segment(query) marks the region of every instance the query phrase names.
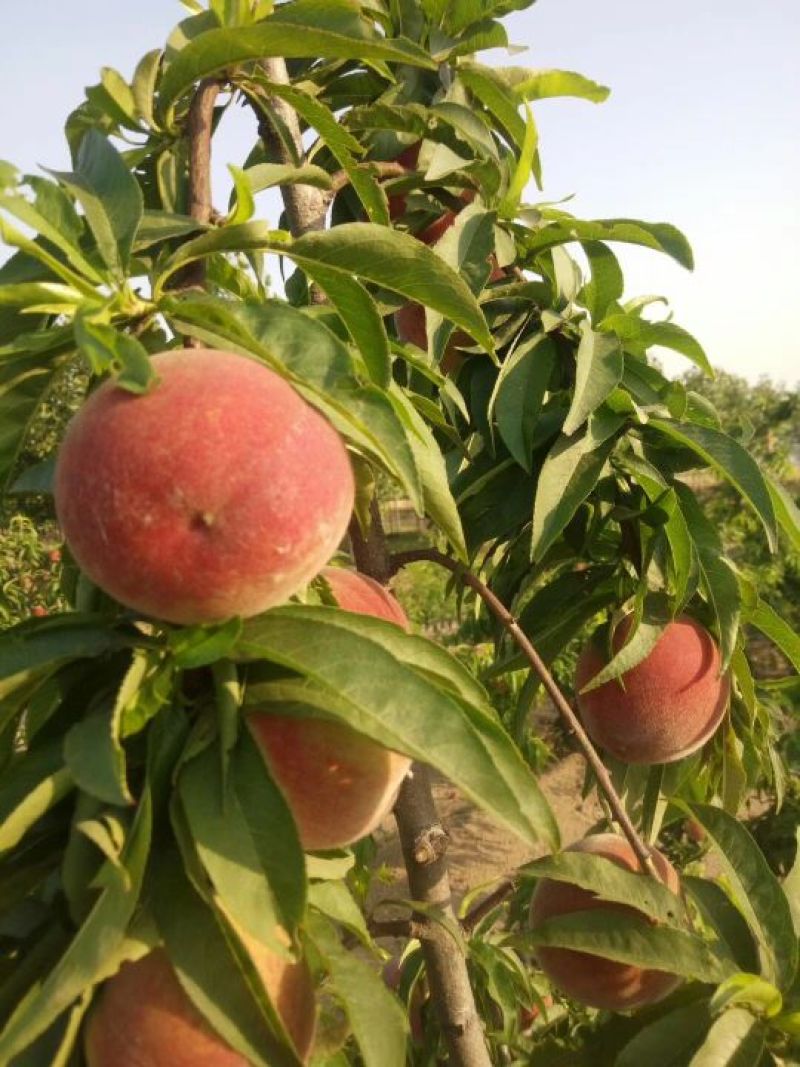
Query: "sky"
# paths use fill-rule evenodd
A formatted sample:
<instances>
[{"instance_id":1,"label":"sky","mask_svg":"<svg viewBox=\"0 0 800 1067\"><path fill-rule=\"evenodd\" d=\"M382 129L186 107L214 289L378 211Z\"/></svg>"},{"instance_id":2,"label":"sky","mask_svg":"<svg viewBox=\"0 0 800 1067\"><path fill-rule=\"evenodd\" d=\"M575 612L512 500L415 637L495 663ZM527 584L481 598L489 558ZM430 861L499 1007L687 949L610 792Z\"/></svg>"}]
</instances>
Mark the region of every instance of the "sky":
<instances>
[{"instance_id":1,"label":"sky","mask_svg":"<svg viewBox=\"0 0 800 1067\"><path fill-rule=\"evenodd\" d=\"M528 189L530 202L572 198L565 208L584 218L628 217L671 222L683 230L694 247L696 267L691 274L656 252L615 246L626 272L626 298L647 293L667 297L674 320L697 336L714 365L756 381L762 374L792 387L800 386L800 344L797 326L800 289L800 6L793 0L673 0L668 4L628 0L543 0L506 20L513 43L529 49L522 54L490 53L492 64L576 70L612 88L611 97L600 106L577 100L547 100L535 105L544 170L544 190ZM129 77L142 54L160 44L185 11L176 0L40 0L27 4L11 4L3 14L4 61L0 69L0 156L28 172L40 165L63 167L69 162L62 123L105 64ZM254 134L244 111L227 116L215 157L216 201L226 203L224 162L242 162ZM680 356L664 355L666 369L677 374L689 366Z\"/></svg>"}]
</instances>

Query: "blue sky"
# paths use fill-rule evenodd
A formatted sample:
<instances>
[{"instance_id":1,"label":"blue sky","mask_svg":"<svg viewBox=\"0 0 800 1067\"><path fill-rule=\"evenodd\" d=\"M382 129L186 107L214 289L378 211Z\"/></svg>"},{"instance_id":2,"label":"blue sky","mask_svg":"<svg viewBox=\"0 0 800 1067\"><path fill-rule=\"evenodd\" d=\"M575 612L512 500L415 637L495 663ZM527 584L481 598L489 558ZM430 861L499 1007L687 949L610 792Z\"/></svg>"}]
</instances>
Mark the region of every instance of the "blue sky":
<instances>
[{"instance_id":1,"label":"blue sky","mask_svg":"<svg viewBox=\"0 0 800 1067\"><path fill-rule=\"evenodd\" d=\"M797 190L800 171L800 8L794 0L676 0L664 5L633 0L540 0L534 7L507 20L513 42L529 47L525 55L492 54L496 63L577 70L611 87L613 95L600 107L581 101L544 101L537 106L545 179L544 200L576 195L567 208L584 217L624 216L676 223L694 245L697 267L691 275L654 252L622 250L630 296L648 292L669 297L676 321L695 333L716 365L756 380L761 373L795 386L800 380L800 349L796 326L800 268L800 209ZM40 0L11 6L2 16L7 45L0 73L0 155L28 171L40 164L59 167L68 162L61 132L66 115L105 64L129 76L142 53L160 44L184 10L175 0ZM217 153L218 191L227 161L241 162L253 134L243 113L227 124ZM680 358L666 358L668 368L677 371L687 366Z\"/></svg>"}]
</instances>

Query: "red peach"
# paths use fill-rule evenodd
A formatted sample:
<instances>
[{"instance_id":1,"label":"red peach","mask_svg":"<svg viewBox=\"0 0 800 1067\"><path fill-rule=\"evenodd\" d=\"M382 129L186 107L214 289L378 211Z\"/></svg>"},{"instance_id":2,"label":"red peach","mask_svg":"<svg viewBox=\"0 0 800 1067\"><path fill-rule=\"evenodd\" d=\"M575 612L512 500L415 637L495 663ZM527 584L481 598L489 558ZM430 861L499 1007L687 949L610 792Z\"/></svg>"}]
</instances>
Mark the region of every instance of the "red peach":
<instances>
[{"instance_id":1,"label":"red peach","mask_svg":"<svg viewBox=\"0 0 800 1067\"><path fill-rule=\"evenodd\" d=\"M69 547L83 570L100 588L127 606L159 619L186 624L253 615L284 601L314 577L333 554L345 532L353 506L354 482L346 451L337 433L283 378L255 360L228 352L185 348L152 357L159 380L147 395L135 395L108 381L99 387L71 422L59 454L55 486L56 510Z\"/></svg>"},{"instance_id":2,"label":"red peach","mask_svg":"<svg viewBox=\"0 0 800 1067\"><path fill-rule=\"evenodd\" d=\"M87 1067L247 1067L248 1061L223 1042L184 991L165 951L156 949L135 962L125 962L118 973L105 984L89 1017L85 1040ZM261 951L254 959L265 987L302 1061L307 1062L313 1040L315 1021L314 991L311 976L305 963L286 960L274 954Z\"/></svg>"},{"instance_id":3,"label":"red peach","mask_svg":"<svg viewBox=\"0 0 800 1067\"><path fill-rule=\"evenodd\" d=\"M307 718L297 718L256 711L248 716L249 727L290 807L305 850L323 850L343 847L371 833L389 812L411 763L409 758L384 748L368 738L337 722ZM358 573L327 567L322 573L342 609L385 619L407 629L407 618L396 599L372 579Z\"/></svg>"},{"instance_id":4,"label":"red peach","mask_svg":"<svg viewBox=\"0 0 800 1067\"><path fill-rule=\"evenodd\" d=\"M681 978L673 974L618 962L585 952L568 949L540 946L535 950L541 968L551 981L568 996L589 1006L614 1011L627 1011L653 1003L664 998L680 984ZM590 891L569 883L544 878L536 887L530 906L530 923L533 930L550 918L583 911L600 909L612 912L640 916L643 924L652 921L630 906L600 899ZM566 851L585 852L605 857L626 870L640 872L637 856L626 839L614 834L604 833L590 836L569 846ZM677 894L680 887L678 873L660 852L653 851L655 868L668 888Z\"/></svg>"},{"instance_id":5,"label":"red peach","mask_svg":"<svg viewBox=\"0 0 800 1067\"><path fill-rule=\"evenodd\" d=\"M668 624L654 648L645 659L622 676L585 693L580 691L609 661L596 636L586 647L579 658L576 673L577 703L586 729L596 743L621 760L629 763L654 764L675 761L695 752L711 737L721 723L728 701L730 686L728 675L720 673L721 663L719 648L707 630L689 616L683 616ZM632 624L632 617L628 616L616 629L612 644L615 652L621 648Z\"/></svg>"}]
</instances>

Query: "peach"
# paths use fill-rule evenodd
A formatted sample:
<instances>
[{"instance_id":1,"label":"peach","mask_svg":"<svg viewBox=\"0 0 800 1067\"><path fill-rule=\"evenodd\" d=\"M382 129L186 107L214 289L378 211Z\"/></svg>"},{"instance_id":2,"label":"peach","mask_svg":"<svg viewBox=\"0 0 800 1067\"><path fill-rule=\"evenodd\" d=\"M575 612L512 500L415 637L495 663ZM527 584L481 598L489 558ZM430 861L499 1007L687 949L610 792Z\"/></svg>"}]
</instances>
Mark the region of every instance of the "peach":
<instances>
[{"instance_id":1,"label":"peach","mask_svg":"<svg viewBox=\"0 0 800 1067\"><path fill-rule=\"evenodd\" d=\"M152 357L159 380L147 395L134 395L108 380L95 391L70 424L59 453L55 482L56 509L67 543L82 569L100 588L126 606L153 617L181 624L202 623L236 616L252 616L286 600L315 576L335 551L346 530L353 506L354 481L345 446L333 428L280 376L257 361L233 353L206 349L181 349Z\"/></svg>"},{"instance_id":2,"label":"peach","mask_svg":"<svg viewBox=\"0 0 800 1067\"><path fill-rule=\"evenodd\" d=\"M586 729L596 743L621 760L629 763L654 764L675 761L695 752L712 736L722 721L728 702L730 687L728 675L722 674L719 648L707 630L689 616L682 616L668 624L654 648L643 661L616 679L587 692L580 691L609 661L596 635L584 649L577 664L576 677L577 703ZM616 629L612 644L615 652L621 648L633 620L628 616Z\"/></svg>"},{"instance_id":3,"label":"peach","mask_svg":"<svg viewBox=\"0 0 800 1067\"><path fill-rule=\"evenodd\" d=\"M681 978L670 973L642 968L581 951L541 946L535 949L540 966L550 980L568 996L589 1006L614 1011L627 1011L660 1001L680 984ZM537 885L530 906L530 923L533 930L550 918L583 911L601 909L626 914L640 915L644 924L652 921L630 906L603 900L591 892L573 884L543 878ZM590 836L569 846L566 851L585 852L605 857L626 870L640 872L639 861L627 840L615 834L603 833ZM654 850L653 858L656 869L667 887L677 894L680 887L678 873L660 852Z\"/></svg>"},{"instance_id":4,"label":"peach","mask_svg":"<svg viewBox=\"0 0 800 1067\"><path fill-rule=\"evenodd\" d=\"M384 748L368 738L337 722L260 712L256 709L248 718L249 727L292 811L305 850L323 850L343 847L372 832L389 812L412 762L409 758ZM370 577L336 568L327 568L322 572L342 609L385 619L406 628L408 621L400 605L391 594Z\"/></svg>"},{"instance_id":5,"label":"peach","mask_svg":"<svg viewBox=\"0 0 800 1067\"><path fill-rule=\"evenodd\" d=\"M156 949L135 962L125 962L118 973L105 984L88 1018L85 1040L88 1067L248 1067L248 1060L228 1046L215 1032L184 991L164 949ZM265 987L302 1061L306 1062L312 1046L315 1026L315 1004L312 978L305 963L286 960L274 954L261 951L257 958L258 969Z\"/></svg>"}]
</instances>

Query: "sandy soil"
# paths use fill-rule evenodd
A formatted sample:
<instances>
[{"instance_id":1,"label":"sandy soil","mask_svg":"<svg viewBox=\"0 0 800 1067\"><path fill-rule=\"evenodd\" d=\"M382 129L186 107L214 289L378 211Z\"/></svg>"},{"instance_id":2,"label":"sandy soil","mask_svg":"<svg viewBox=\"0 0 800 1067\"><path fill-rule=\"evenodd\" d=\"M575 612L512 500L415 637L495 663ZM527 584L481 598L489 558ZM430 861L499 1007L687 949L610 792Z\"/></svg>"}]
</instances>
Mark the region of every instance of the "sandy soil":
<instances>
[{"instance_id":1,"label":"sandy soil","mask_svg":"<svg viewBox=\"0 0 800 1067\"><path fill-rule=\"evenodd\" d=\"M457 903L467 892L485 884L490 889L492 883L513 872L516 868L546 851L544 847L536 852L509 831L497 825L491 818L468 801L445 779L436 779L434 794L441 821L450 834L448 853L452 891ZM559 824L564 845L584 836L601 817L602 811L593 792L582 802L583 762L579 754L571 754L540 775L539 781ZM390 900L407 899L409 895L399 841L393 819L388 818L376 835L379 847L376 863L384 865L391 880L374 885L369 902L370 912L381 903L379 918L387 919L406 910L392 907Z\"/></svg>"}]
</instances>

